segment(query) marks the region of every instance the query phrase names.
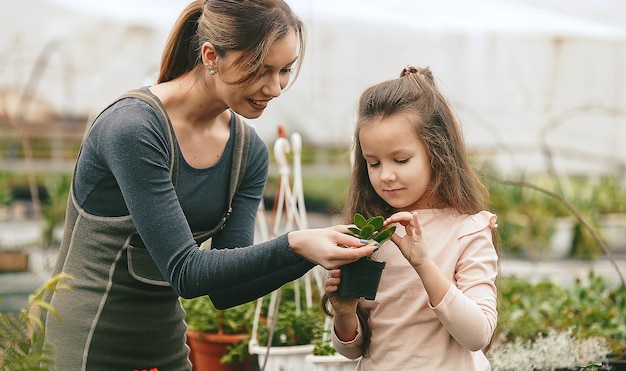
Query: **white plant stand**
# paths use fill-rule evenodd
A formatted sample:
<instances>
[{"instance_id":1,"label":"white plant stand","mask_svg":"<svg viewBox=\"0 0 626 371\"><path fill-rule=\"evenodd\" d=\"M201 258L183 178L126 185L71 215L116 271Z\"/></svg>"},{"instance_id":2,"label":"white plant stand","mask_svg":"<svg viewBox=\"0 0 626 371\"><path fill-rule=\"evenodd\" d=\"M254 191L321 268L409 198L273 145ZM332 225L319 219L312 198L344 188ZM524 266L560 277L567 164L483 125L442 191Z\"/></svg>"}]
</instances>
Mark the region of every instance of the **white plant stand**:
<instances>
[{"instance_id":1,"label":"white plant stand","mask_svg":"<svg viewBox=\"0 0 626 371\"><path fill-rule=\"evenodd\" d=\"M301 139L299 134L293 133L290 140L280 134L274 145L274 156L279 168L278 190L273 212L271 229L268 224L264 208L260 207L257 216L257 228L263 241L272 238L293 229L308 229L308 221L304 201L301 164ZM314 371L314 364L306 362L306 356L311 355L314 348L313 344L290 346L270 346L268 352L268 347L260 345L257 338L263 299L258 298L251 338L248 345L250 354L257 355L260 369L266 371ZM313 279L320 290L323 290L323 268L315 267L301 278L293 282L295 286L296 312L300 312L300 281L304 281L305 300L308 307L313 306L311 285ZM280 303L280 288L271 294L267 318L268 327L272 325ZM286 156L291 151L293 155L293 180L291 180L291 170Z\"/></svg>"},{"instance_id":2,"label":"white plant stand","mask_svg":"<svg viewBox=\"0 0 626 371\"><path fill-rule=\"evenodd\" d=\"M258 361L261 368L265 365L265 371L315 371L313 364L306 361L306 357L312 354L314 346L313 344L290 346L274 346L270 347L268 355L267 347L256 344L256 342L251 340L249 344L249 353L258 355Z\"/></svg>"}]
</instances>

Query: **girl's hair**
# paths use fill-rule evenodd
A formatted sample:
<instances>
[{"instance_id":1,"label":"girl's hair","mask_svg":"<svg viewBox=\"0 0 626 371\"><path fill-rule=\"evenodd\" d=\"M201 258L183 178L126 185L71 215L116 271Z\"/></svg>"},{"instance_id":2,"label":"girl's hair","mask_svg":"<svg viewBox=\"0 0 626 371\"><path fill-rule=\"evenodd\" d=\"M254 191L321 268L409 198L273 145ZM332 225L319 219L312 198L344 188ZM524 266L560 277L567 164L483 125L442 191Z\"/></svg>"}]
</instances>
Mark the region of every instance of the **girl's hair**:
<instances>
[{"instance_id":1,"label":"girl's hair","mask_svg":"<svg viewBox=\"0 0 626 371\"><path fill-rule=\"evenodd\" d=\"M388 216L396 211L375 192L369 180L366 160L363 158L359 135L362 128L375 120L387 118L396 115L405 115L413 125L413 129L418 138L423 142L429 157L432 173L429 191L446 205L464 214L472 214L488 209L489 204L487 188L469 163L461 128L449 104L435 84L432 73L428 67L420 68L409 66L402 71L400 77L377 84L365 90L359 100L358 115L353 144L353 158L354 162L349 194L345 211L345 221L351 223L353 214L358 212L367 217L379 215Z\"/></svg>"},{"instance_id":2,"label":"girl's hair","mask_svg":"<svg viewBox=\"0 0 626 371\"><path fill-rule=\"evenodd\" d=\"M187 6L176 22L168 38L162 57L158 83L169 81L190 71L202 63L201 54L201 46L206 42L213 44L218 55L223 58L228 51L241 51L242 53L233 63L243 68L244 76L232 84L246 84L255 82L259 79L267 56L273 43L285 36L291 29L295 32L299 42L299 57L294 68L294 77L298 74L305 48L304 31L301 19L295 15L287 3L282 0L196 0Z\"/></svg>"},{"instance_id":3,"label":"girl's hair","mask_svg":"<svg viewBox=\"0 0 626 371\"><path fill-rule=\"evenodd\" d=\"M400 77L377 84L365 90L360 99L352 152L354 163L352 171L348 200L344 212L345 223L351 224L353 216L357 211L368 218L377 215L389 216L396 211L377 194L371 184L369 179L366 161L363 157L359 137L361 128L376 120L387 118L396 115L405 115L413 125L414 131L425 147L430 161L431 171L430 192L445 205L454 209L463 214L471 215L489 208L489 200L488 189L470 164L460 125L451 107L436 85L429 67L417 68L409 65L401 72ZM358 305L357 313L362 329L364 356L367 356L371 333L363 312ZM493 243L497 253L500 254L498 232L492 228ZM323 298L324 306L327 298Z\"/></svg>"}]
</instances>

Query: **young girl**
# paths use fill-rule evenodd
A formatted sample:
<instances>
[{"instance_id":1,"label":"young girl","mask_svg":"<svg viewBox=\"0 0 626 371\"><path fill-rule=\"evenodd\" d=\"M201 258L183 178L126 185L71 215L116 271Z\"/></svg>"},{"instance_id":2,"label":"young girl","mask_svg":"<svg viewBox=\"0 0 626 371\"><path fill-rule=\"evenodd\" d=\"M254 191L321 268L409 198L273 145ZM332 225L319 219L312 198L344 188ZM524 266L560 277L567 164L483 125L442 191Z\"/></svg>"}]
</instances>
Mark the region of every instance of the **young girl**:
<instances>
[{"instance_id":1,"label":"young girl","mask_svg":"<svg viewBox=\"0 0 626 371\"><path fill-rule=\"evenodd\" d=\"M489 344L497 322L495 283L498 269L497 235L492 231L497 217L485 210L488 204L487 188L479 179L469 163L460 127L448 103L436 86L429 69L408 66L399 78L383 82L369 88L361 95L354 141L354 166L346 211L349 221L356 211L368 217L379 215L387 216L386 225L396 223L397 229L391 240L373 254L372 259L386 262L376 298L372 301L338 296L337 291L341 278L339 269L332 270L326 284L326 294L334 310L333 343L338 352L353 360L362 356L356 370L489 370L490 366L482 350Z\"/></svg>"}]
</instances>

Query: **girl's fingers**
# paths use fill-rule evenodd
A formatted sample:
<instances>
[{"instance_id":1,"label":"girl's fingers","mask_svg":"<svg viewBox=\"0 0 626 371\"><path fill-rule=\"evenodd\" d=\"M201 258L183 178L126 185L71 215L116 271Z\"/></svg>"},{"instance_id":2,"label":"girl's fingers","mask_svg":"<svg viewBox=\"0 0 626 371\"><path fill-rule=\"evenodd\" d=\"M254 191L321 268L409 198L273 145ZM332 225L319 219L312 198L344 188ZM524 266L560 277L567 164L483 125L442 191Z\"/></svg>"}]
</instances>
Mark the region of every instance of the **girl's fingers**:
<instances>
[{"instance_id":1,"label":"girl's fingers","mask_svg":"<svg viewBox=\"0 0 626 371\"><path fill-rule=\"evenodd\" d=\"M390 224L397 223L404 225L408 224L411 220L412 219L412 215L410 212L404 211L403 212L399 212L394 214L385 220L384 225L386 226Z\"/></svg>"}]
</instances>

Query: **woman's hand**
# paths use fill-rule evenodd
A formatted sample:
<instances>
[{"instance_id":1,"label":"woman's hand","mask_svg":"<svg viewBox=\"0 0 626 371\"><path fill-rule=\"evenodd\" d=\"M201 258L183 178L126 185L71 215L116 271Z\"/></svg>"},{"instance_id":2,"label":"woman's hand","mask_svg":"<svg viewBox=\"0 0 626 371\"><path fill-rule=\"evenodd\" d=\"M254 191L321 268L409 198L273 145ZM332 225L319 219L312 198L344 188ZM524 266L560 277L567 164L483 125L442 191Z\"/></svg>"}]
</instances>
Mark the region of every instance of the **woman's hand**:
<instances>
[{"instance_id":1,"label":"woman's hand","mask_svg":"<svg viewBox=\"0 0 626 371\"><path fill-rule=\"evenodd\" d=\"M348 225L338 225L336 226L320 229L310 229L293 231L288 233L288 239L291 247L297 255L323 267L329 270L355 261L374 252L378 246L375 242L368 245L368 241L364 241L344 233L348 231ZM343 247L337 245L343 245L348 247Z\"/></svg>"},{"instance_id":2,"label":"woman's hand","mask_svg":"<svg viewBox=\"0 0 626 371\"><path fill-rule=\"evenodd\" d=\"M423 230L419 222L418 216L418 212L397 212L384 221L384 225L387 226L393 223L398 223L405 227L406 234L403 238L394 233L391 239L397 245L404 256L414 268L418 269L423 263L429 259L428 251L423 239Z\"/></svg>"}]
</instances>

